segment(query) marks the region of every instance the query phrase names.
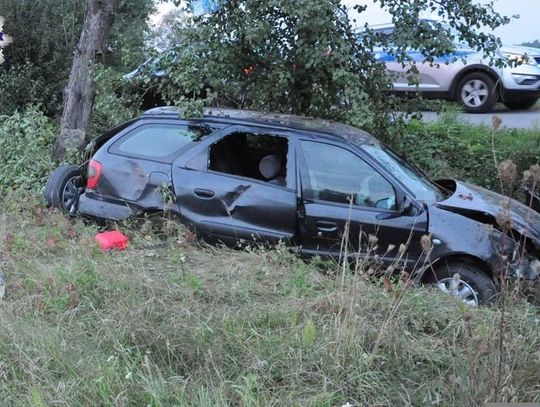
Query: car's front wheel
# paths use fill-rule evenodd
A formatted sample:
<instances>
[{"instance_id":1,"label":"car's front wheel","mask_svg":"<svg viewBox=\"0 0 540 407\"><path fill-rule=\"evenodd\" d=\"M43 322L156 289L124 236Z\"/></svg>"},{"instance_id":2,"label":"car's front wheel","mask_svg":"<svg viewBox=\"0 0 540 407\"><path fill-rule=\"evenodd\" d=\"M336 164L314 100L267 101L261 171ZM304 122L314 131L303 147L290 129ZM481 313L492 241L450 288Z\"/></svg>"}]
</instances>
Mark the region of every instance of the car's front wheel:
<instances>
[{"instance_id":1,"label":"car's front wheel","mask_svg":"<svg viewBox=\"0 0 540 407\"><path fill-rule=\"evenodd\" d=\"M527 98L529 99L513 100L508 100L504 101L504 105L508 108L512 110L525 110L529 109L534 106L537 102L539 98Z\"/></svg>"},{"instance_id":2,"label":"car's front wheel","mask_svg":"<svg viewBox=\"0 0 540 407\"><path fill-rule=\"evenodd\" d=\"M62 165L54 170L50 175L43 194L45 201L50 205L61 210L65 213L72 216L76 214L78 209L79 199L84 190L84 178L79 167L70 165Z\"/></svg>"},{"instance_id":3,"label":"car's front wheel","mask_svg":"<svg viewBox=\"0 0 540 407\"><path fill-rule=\"evenodd\" d=\"M474 73L467 74L459 83L457 91L457 99L467 113L483 113L491 111L497 101L498 97L495 84L492 78L488 75L482 72L472 72Z\"/></svg>"},{"instance_id":4,"label":"car's front wheel","mask_svg":"<svg viewBox=\"0 0 540 407\"><path fill-rule=\"evenodd\" d=\"M491 302L496 298L497 290L493 280L480 268L474 265L466 263L452 263L442 265L432 270L428 270L426 276L425 283L429 284L443 292L454 296L470 306L476 307L483 304L487 304Z\"/></svg>"}]
</instances>

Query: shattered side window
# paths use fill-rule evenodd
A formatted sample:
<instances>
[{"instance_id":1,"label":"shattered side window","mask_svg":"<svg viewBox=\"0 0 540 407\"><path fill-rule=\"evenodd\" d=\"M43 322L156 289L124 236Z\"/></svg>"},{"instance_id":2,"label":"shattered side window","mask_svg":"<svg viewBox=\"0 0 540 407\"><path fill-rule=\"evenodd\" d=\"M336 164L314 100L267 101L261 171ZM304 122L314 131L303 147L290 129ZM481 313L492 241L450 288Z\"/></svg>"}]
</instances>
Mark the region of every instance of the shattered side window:
<instances>
[{"instance_id":1,"label":"shattered side window","mask_svg":"<svg viewBox=\"0 0 540 407\"><path fill-rule=\"evenodd\" d=\"M114 153L127 156L166 162L172 162L184 148L199 141L208 131L202 128L184 125L162 124L148 124L135 129L119 140L111 147L111 152Z\"/></svg>"},{"instance_id":2,"label":"shattered side window","mask_svg":"<svg viewBox=\"0 0 540 407\"><path fill-rule=\"evenodd\" d=\"M226 136L211 146L210 151L209 170L250 178L271 183L275 185L286 186L286 169L288 150L288 142L287 138L275 135L244 132L236 132Z\"/></svg>"}]
</instances>

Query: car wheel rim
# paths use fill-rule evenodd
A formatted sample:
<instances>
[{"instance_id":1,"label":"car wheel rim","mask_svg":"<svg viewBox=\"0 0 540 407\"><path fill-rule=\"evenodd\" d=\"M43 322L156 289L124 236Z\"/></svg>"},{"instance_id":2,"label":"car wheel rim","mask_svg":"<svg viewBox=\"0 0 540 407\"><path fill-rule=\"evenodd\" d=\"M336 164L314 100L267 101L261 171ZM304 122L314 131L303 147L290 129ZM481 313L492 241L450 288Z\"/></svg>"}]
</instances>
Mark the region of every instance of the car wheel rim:
<instances>
[{"instance_id":1,"label":"car wheel rim","mask_svg":"<svg viewBox=\"0 0 540 407\"><path fill-rule=\"evenodd\" d=\"M477 79L473 79L465 83L461 91L461 99L465 105L472 108L476 108L482 106L487 100L489 96L489 91L488 87L486 83L482 81Z\"/></svg>"},{"instance_id":2,"label":"car wheel rim","mask_svg":"<svg viewBox=\"0 0 540 407\"><path fill-rule=\"evenodd\" d=\"M459 278L445 278L437 281L436 286L439 290L443 292L454 296L462 301L466 304L473 307L478 307L479 303L478 295L474 289L466 282Z\"/></svg>"},{"instance_id":3,"label":"car wheel rim","mask_svg":"<svg viewBox=\"0 0 540 407\"><path fill-rule=\"evenodd\" d=\"M62 197L62 205L65 212L71 215L76 214L79 204L79 199L81 195L84 191L84 188L78 186L81 176L74 176L67 181L64 187Z\"/></svg>"}]
</instances>

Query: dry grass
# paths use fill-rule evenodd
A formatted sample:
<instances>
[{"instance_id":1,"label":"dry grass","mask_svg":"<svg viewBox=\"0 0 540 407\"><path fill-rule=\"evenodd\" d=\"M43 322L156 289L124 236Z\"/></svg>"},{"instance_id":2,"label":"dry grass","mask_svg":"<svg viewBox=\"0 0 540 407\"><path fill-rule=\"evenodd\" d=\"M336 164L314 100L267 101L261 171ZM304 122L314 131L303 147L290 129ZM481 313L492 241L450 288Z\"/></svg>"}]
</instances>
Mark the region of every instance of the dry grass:
<instances>
[{"instance_id":1,"label":"dry grass","mask_svg":"<svg viewBox=\"0 0 540 407\"><path fill-rule=\"evenodd\" d=\"M6 295L0 306L0 399L5 406L75 406L79 405L224 406L340 406L348 402L357 406L482 405L493 398L493 378L497 365L496 352L499 314L495 308L469 309L452 299L424 289L399 290L399 298L377 283L370 283L348 272L336 278L323 272L330 266L315 262L308 264L290 255L283 247L269 252L260 249L240 250L197 246L181 228L169 228L170 238L158 239L155 234L125 228L132 239L128 251L107 255L98 251L92 237L98 229L45 210L30 196L14 194L0 198L0 267L6 279ZM509 295L504 333L504 360L501 395L504 401L540 402L540 321L538 309Z\"/></svg>"}]
</instances>

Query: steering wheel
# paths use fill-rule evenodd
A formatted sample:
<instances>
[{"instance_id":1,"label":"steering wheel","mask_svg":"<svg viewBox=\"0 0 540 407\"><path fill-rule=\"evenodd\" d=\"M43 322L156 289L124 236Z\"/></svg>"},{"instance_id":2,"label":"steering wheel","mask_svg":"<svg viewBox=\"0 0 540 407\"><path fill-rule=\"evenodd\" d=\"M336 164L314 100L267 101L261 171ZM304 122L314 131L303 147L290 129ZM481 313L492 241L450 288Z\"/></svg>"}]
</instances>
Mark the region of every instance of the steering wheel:
<instances>
[{"instance_id":1,"label":"steering wheel","mask_svg":"<svg viewBox=\"0 0 540 407\"><path fill-rule=\"evenodd\" d=\"M382 198L378 200L375 204L376 209L377 208L386 209L391 209L395 208L396 201L395 196L392 197Z\"/></svg>"}]
</instances>

